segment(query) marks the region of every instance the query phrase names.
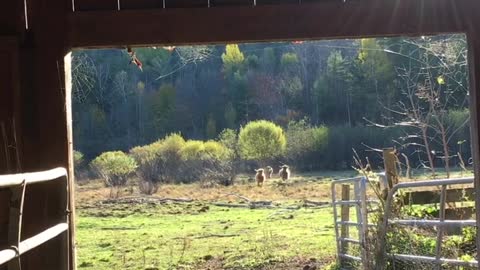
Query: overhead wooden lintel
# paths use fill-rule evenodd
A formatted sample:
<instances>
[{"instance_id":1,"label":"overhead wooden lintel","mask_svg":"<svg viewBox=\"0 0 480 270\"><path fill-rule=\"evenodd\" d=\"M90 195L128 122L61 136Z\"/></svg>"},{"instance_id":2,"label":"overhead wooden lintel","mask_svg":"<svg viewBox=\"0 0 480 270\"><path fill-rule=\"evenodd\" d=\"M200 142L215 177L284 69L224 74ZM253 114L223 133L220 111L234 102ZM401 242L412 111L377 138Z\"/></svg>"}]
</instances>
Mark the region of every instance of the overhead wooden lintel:
<instances>
[{"instance_id":1,"label":"overhead wooden lintel","mask_svg":"<svg viewBox=\"0 0 480 270\"><path fill-rule=\"evenodd\" d=\"M480 10L480 1L474 0L356 0L352 1L330 1L302 4L271 5L251 7L182 8L147 10L104 11L90 11L74 12L69 15L69 45L73 47L103 47L127 45L191 44L272 41L279 40L318 39L329 39L380 36L421 35L444 33L466 32L471 20L476 16L474 10Z\"/></svg>"}]
</instances>

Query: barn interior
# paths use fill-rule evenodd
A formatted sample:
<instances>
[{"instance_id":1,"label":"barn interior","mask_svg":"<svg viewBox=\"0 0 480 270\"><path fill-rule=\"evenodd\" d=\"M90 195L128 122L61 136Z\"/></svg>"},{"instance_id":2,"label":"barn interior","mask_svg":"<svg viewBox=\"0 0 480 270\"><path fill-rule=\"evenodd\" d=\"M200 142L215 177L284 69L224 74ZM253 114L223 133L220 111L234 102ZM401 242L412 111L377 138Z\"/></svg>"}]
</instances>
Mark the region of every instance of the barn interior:
<instances>
[{"instance_id":1,"label":"barn interior","mask_svg":"<svg viewBox=\"0 0 480 270\"><path fill-rule=\"evenodd\" d=\"M468 41L470 101L472 144L476 192L480 190L478 176L480 172L479 124L480 92L480 19L477 14L480 9L480 3L475 0L354 0L350 1L324 0L140 0L73 0L25 1L5 0L0 9L0 53L4 62L0 69L0 175L50 170L59 167L65 167L39 175L0 176L0 269L76 269L75 250L75 211L73 193L74 183L72 150L71 99L71 50L78 48L98 48L134 46L200 44L289 40L330 39L387 36L415 36L448 33L465 33ZM56 181L43 182L38 179L60 179ZM480 197L476 196L476 204L480 203ZM8 263L1 258L12 258ZM477 207L477 223L480 218ZM21 244L25 239L31 242Z\"/></svg>"}]
</instances>

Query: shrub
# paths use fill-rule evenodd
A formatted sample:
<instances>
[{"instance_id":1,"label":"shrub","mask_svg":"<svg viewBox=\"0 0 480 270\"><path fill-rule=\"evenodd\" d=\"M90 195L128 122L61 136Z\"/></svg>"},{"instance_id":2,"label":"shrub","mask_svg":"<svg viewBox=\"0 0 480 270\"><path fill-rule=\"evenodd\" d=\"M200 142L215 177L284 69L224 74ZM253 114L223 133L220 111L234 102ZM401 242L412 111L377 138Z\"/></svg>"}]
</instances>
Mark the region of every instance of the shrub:
<instances>
[{"instance_id":1,"label":"shrub","mask_svg":"<svg viewBox=\"0 0 480 270\"><path fill-rule=\"evenodd\" d=\"M204 155L205 153L207 160L208 158L218 160L228 159L228 158L231 154L228 148L227 148L222 144L218 142L209 140L211 141L206 141L204 144Z\"/></svg>"},{"instance_id":2,"label":"shrub","mask_svg":"<svg viewBox=\"0 0 480 270\"><path fill-rule=\"evenodd\" d=\"M173 133L169 135L164 139L159 147L158 155L160 159L161 182L166 182L170 183L178 180L180 175L182 162L180 153L184 146L186 142L180 134Z\"/></svg>"},{"instance_id":3,"label":"shrub","mask_svg":"<svg viewBox=\"0 0 480 270\"><path fill-rule=\"evenodd\" d=\"M158 187L157 183L160 182L160 174L161 176L158 152L161 145L161 141L159 141L148 145L135 147L130 150L130 154L136 161L138 165L136 172L139 179L139 189L142 194L147 194L151 195L157 191Z\"/></svg>"},{"instance_id":4,"label":"shrub","mask_svg":"<svg viewBox=\"0 0 480 270\"><path fill-rule=\"evenodd\" d=\"M213 141L208 141L204 143L204 149L205 153L203 158L204 168L203 179L201 179L204 185L210 183L215 183L227 186L232 184L235 176L234 165L232 157L232 151L225 146L219 142Z\"/></svg>"},{"instance_id":5,"label":"shrub","mask_svg":"<svg viewBox=\"0 0 480 270\"><path fill-rule=\"evenodd\" d=\"M180 154L183 160L205 160L212 159L216 160L221 159L226 159L230 156L230 151L222 144L218 142L214 141L209 141L205 142L197 140L190 140L185 143L185 146L181 149Z\"/></svg>"},{"instance_id":6,"label":"shrub","mask_svg":"<svg viewBox=\"0 0 480 270\"><path fill-rule=\"evenodd\" d=\"M239 135L239 151L241 157L247 160L254 160L262 163L280 156L285 153L286 145L286 138L282 128L271 122L264 120L260 120L258 121L250 121L245 127L241 128Z\"/></svg>"},{"instance_id":7,"label":"shrub","mask_svg":"<svg viewBox=\"0 0 480 270\"><path fill-rule=\"evenodd\" d=\"M186 141L185 147L181 151L181 155L183 163L182 180L189 182L196 181L208 182L210 186L213 183L218 183L226 185L231 182L231 160L230 158L231 154L228 148L227 148L221 143L214 141L208 141L206 142L194 140Z\"/></svg>"},{"instance_id":8,"label":"shrub","mask_svg":"<svg viewBox=\"0 0 480 270\"><path fill-rule=\"evenodd\" d=\"M150 194L156 192L159 183L172 182L176 181L179 175L181 164L180 150L185 146L185 141L180 134L170 134L168 136L149 145L132 148L130 151L130 155L135 159L139 166L137 172L137 174L140 179L139 188L141 193Z\"/></svg>"},{"instance_id":9,"label":"shrub","mask_svg":"<svg viewBox=\"0 0 480 270\"><path fill-rule=\"evenodd\" d=\"M79 167L83 164L84 160L84 156L80 151L74 150L73 153L74 165L75 167Z\"/></svg>"},{"instance_id":10,"label":"shrub","mask_svg":"<svg viewBox=\"0 0 480 270\"><path fill-rule=\"evenodd\" d=\"M92 168L104 179L106 185L113 188L125 185L127 181L129 175L134 172L137 167L137 164L133 158L120 151L114 151L110 152L106 152L94 159L91 163Z\"/></svg>"},{"instance_id":11,"label":"shrub","mask_svg":"<svg viewBox=\"0 0 480 270\"><path fill-rule=\"evenodd\" d=\"M184 147L180 150L180 155L183 161L192 160L201 160L204 150L204 144L202 141L196 140L190 140L185 143Z\"/></svg>"}]
</instances>

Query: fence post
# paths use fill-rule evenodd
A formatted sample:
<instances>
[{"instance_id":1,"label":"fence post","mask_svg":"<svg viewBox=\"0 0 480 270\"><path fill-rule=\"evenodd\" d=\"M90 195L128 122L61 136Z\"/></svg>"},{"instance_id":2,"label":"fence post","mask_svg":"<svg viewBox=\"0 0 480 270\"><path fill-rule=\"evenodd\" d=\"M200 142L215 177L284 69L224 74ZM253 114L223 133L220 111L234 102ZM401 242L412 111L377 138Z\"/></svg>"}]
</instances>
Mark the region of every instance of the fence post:
<instances>
[{"instance_id":1,"label":"fence post","mask_svg":"<svg viewBox=\"0 0 480 270\"><path fill-rule=\"evenodd\" d=\"M389 190L396 184L398 183L398 177L396 165L396 160L395 149L393 148L384 148L383 151L383 157L384 161L385 173L387 179L388 187Z\"/></svg>"},{"instance_id":2,"label":"fence post","mask_svg":"<svg viewBox=\"0 0 480 270\"><path fill-rule=\"evenodd\" d=\"M341 221L343 222L347 222L351 219L349 219L350 215L350 205L346 204L341 205ZM346 184L342 184L342 189L341 200L344 201L349 201L350 199L350 185ZM345 224L342 223L341 228L341 237L342 239L349 238L349 226ZM341 252L345 254L347 253L348 249L348 242L346 241L340 241L341 245Z\"/></svg>"}]
</instances>

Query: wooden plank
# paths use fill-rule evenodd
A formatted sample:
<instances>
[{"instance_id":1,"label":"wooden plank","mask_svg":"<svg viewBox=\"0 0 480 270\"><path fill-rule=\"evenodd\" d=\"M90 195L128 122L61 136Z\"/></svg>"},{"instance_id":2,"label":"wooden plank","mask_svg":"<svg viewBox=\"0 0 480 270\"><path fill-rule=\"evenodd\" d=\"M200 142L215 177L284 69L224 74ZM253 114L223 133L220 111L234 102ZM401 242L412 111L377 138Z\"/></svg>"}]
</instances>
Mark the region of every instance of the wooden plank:
<instances>
[{"instance_id":1,"label":"wooden plank","mask_svg":"<svg viewBox=\"0 0 480 270\"><path fill-rule=\"evenodd\" d=\"M257 6L262 5L267 5L292 4L308 3L308 0L307 1L303 0L304 1L300 0L256 0L256 4Z\"/></svg>"},{"instance_id":2,"label":"wooden plank","mask_svg":"<svg viewBox=\"0 0 480 270\"><path fill-rule=\"evenodd\" d=\"M75 0L75 11L81 11L100 10L118 10L118 0Z\"/></svg>"},{"instance_id":3,"label":"wooden plank","mask_svg":"<svg viewBox=\"0 0 480 270\"><path fill-rule=\"evenodd\" d=\"M168 8L204 8L208 7L209 1L207 0L165 0L165 7Z\"/></svg>"},{"instance_id":4,"label":"wooden plank","mask_svg":"<svg viewBox=\"0 0 480 270\"><path fill-rule=\"evenodd\" d=\"M211 6L212 7L231 7L248 6L253 7L254 5L254 1L256 0L210 0Z\"/></svg>"},{"instance_id":5,"label":"wooden plank","mask_svg":"<svg viewBox=\"0 0 480 270\"><path fill-rule=\"evenodd\" d=\"M17 185L21 185L25 181L27 185L32 184L44 182L56 179L67 176L67 169L59 167L54 169L38 172L26 173L16 174L4 175L0 175L0 187L8 187Z\"/></svg>"},{"instance_id":6,"label":"wooden plank","mask_svg":"<svg viewBox=\"0 0 480 270\"><path fill-rule=\"evenodd\" d=\"M19 247L18 247L20 255L21 254L23 254L29 251L34 248L39 246L56 237L62 233L68 230L69 227L67 223L59 223L54 226L49 228L34 236L22 241Z\"/></svg>"},{"instance_id":7,"label":"wooden plank","mask_svg":"<svg viewBox=\"0 0 480 270\"><path fill-rule=\"evenodd\" d=\"M12 85L12 71L10 68L12 64L12 59L7 51L3 51L0 44L0 57L6 63L0 66L0 123L1 121L5 122L6 120L11 118L13 111L12 105L13 97L13 91L11 91Z\"/></svg>"},{"instance_id":8,"label":"wooden plank","mask_svg":"<svg viewBox=\"0 0 480 270\"><path fill-rule=\"evenodd\" d=\"M11 194L11 190L9 189L0 189L0 247L8 246L8 237L9 217L9 206Z\"/></svg>"},{"instance_id":9,"label":"wooden plank","mask_svg":"<svg viewBox=\"0 0 480 270\"><path fill-rule=\"evenodd\" d=\"M120 9L122 10L135 9L148 9L159 8L163 8L163 5L164 1L162 0L121 0L120 3Z\"/></svg>"},{"instance_id":10,"label":"wooden plank","mask_svg":"<svg viewBox=\"0 0 480 270\"><path fill-rule=\"evenodd\" d=\"M18 125L22 128L22 137L24 158L23 163L25 171L37 171L49 168L68 166L68 140L66 118L65 76L63 66L64 56L69 50L65 43L68 27L65 15L71 10L70 3L73 1L57 0L48 0L48 5L41 1L28 1L31 8L29 39L25 40L20 50L21 68L21 84L23 95L21 101L21 111L24 115ZM65 181L52 181L36 185L27 186L22 232L22 239L30 238L42 230L65 220L64 191ZM73 254L72 250L67 248L67 234L63 234L31 250L22 256L22 269L64 269L75 270L72 265L65 267L68 260L66 253Z\"/></svg>"},{"instance_id":11,"label":"wooden plank","mask_svg":"<svg viewBox=\"0 0 480 270\"><path fill-rule=\"evenodd\" d=\"M0 36L5 35L22 34L25 29L25 24L24 1L7 0L3 0L0 10Z\"/></svg>"},{"instance_id":12,"label":"wooden plank","mask_svg":"<svg viewBox=\"0 0 480 270\"><path fill-rule=\"evenodd\" d=\"M432 204L439 203L440 199L440 191L439 190L435 191L428 191L410 192L406 192L404 196L404 204L415 205L428 204ZM475 200L475 190L472 186L472 188L468 188L462 189L463 188L453 189L448 189L446 192L446 203L466 201L471 201Z\"/></svg>"},{"instance_id":13,"label":"wooden plank","mask_svg":"<svg viewBox=\"0 0 480 270\"><path fill-rule=\"evenodd\" d=\"M480 125L480 31L480 18L476 22L471 24L469 29L467 38L468 48L468 57L467 61L468 65L470 106L470 122L472 155L474 166L474 187L477 194L480 194L480 131L479 133ZM475 199L477 224L480 224L480 196L476 196ZM480 237L476 238L476 246L480 248ZM477 236L480 236L480 226L476 226L476 230ZM480 252L477 252L476 260L480 262Z\"/></svg>"},{"instance_id":14,"label":"wooden plank","mask_svg":"<svg viewBox=\"0 0 480 270\"><path fill-rule=\"evenodd\" d=\"M0 148L0 163L1 161L0 166L1 166L0 170L6 172L12 172L11 166L11 153L9 145L9 137L7 134L6 123L2 121L0 121L0 143L1 141Z\"/></svg>"},{"instance_id":15,"label":"wooden plank","mask_svg":"<svg viewBox=\"0 0 480 270\"><path fill-rule=\"evenodd\" d=\"M120 12L106 11L76 12L69 14L69 30L68 44L73 47L100 47L126 45L191 44L265 41L311 39L322 39L377 36L420 35L460 32L466 31L472 17L477 16L472 10L480 10L480 0L398 0L394 1L376 0L363 0L361 1L329 1L297 5L267 5L254 7L230 7L124 11Z\"/></svg>"},{"instance_id":16,"label":"wooden plank","mask_svg":"<svg viewBox=\"0 0 480 270\"><path fill-rule=\"evenodd\" d=\"M20 155L21 151L21 146L19 143L19 135L16 129L15 117L13 117L4 121L0 121L0 174L13 173L21 171L21 159Z\"/></svg>"},{"instance_id":17,"label":"wooden plank","mask_svg":"<svg viewBox=\"0 0 480 270\"><path fill-rule=\"evenodd\" d=\"M445 218L447 219L454 220L458 220L471 219L475 218L475 207L460 207L456 208L449 208L445 209Z\"/></svg>"},{"instance_id":18,"label":"wooden plank","mask_svg":"<svg viewBox=\"0 0 480 270\"><path fill-rule=\"evenodd\" d=\"M15 258L17 253L16 252L14 249L5 249L0 251L0 266L1 266L6 263Z\"/></svg>"},{"instance_id":19,"label":"wooden plank","mask_svg":"<svg viewBox=\"0 0 480 270\"><path fill-rule=\"evenodd\" d=\"M15 130L14 126L15 118L19 119L19 115L15 112L18 110L18 96L19 92L18 83L18 59L17 50L18 44L16 36L8 36L6 37L0 37L0 57L6 63L0 67L0 174L17 172L20 166L16 160L21 158L17 156L18 153L16 147L19 147L15 136L20 134L15 134ZM10 147L15 145L15 148Z\"/></svg>"},{"instance_id":20,"label":"wooden plank","mask_svg":"<svg viewBox=\"0 0 480 270\"><path fill-rule=\"evenodd\" d=\"M5 249L0 251L0 266L5 263L12 260L13 258L17 257L17 251L19 255L24 254L29 251L51 240L64 232L68 230L68 223L60 223L43 231L38 234L20 242L16 250L11 248Z\"/></svg>"}]
</instances>

